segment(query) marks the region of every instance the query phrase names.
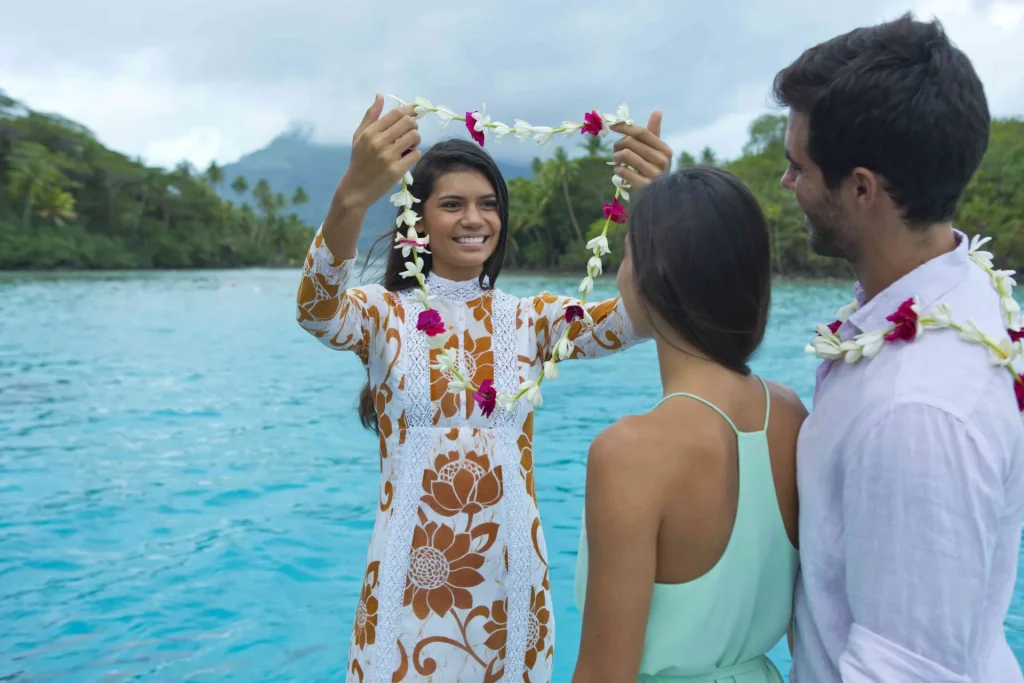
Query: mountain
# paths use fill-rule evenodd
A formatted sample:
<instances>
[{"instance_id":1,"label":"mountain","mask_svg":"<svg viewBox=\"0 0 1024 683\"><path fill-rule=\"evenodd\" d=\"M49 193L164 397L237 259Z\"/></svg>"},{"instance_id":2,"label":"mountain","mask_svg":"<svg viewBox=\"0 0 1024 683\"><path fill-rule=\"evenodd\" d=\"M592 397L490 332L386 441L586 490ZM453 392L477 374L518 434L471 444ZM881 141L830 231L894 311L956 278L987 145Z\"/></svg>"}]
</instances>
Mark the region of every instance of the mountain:
<instances>
[{"instance_id":1,"label":"mountain","mask_svg":"<svg viewBox=\"0 0 1024 683\"><path fill-rule=\"evenodd\" d=\"M322 220L338 182L346 171L351 157L351 147L347 145L330 145L311 142L310 131L296 128L279 135L263 148L247 154L235 162L224 167L224 182L219 191L222 196L237 202L241 198L229 188L237 175L245 176L251 188L259 179L266 179L272 188L290 198L295 189L301 186L310 198L306 204L295 207L295 211L301 220L316 227ZM365 255L378 236L389 228L394 219L395 211L385 196L370 209L359 242L360 253ZM519 162L496 159L498 165L506 179L531 176L530 165ZM253 203L248 192L241 200Z\"/></svg>"}]
</instances>

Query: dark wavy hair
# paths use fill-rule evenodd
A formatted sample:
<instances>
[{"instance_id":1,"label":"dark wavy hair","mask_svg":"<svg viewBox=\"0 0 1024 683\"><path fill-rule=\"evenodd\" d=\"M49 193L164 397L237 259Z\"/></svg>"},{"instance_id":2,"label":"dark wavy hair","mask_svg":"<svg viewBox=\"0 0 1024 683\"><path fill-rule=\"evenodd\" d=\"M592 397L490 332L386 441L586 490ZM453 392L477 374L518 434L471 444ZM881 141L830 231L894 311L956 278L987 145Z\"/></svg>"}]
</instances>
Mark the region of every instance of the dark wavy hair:
<instances>
[{"instance_id":1,"label":"dark wavy hair","mask_svg":"<svg viewBox=\"0 0 1024 683\"><path fill-rule=\"evenodd\" d=\"M422 218L424 207L439 178L449 173L469 171L480 173L490 182L497 198L501 227L496 248L483 265L479 280L484 288L493 288L500 273L507 245L509 214L509 203L506 183L498 167L490 155L475 143L459 139L450 139L434 144L422 156L412 170L414 181L409 190L419 202L413 208ZM382 243L388 250L384 274L380 284L389 291L400 292L417 286L415 278L402 277L405 259L400 251L389 248L400 228L395 227L380 236L371 250L371 255ZM368 379L360 394L358 408L360 421L364 428L379 434L378 419L373 390ZM423 275L429 274L432 266L432 255L425 253L420 257L424 260Z\"/></svg>"},{"instance_id":2,"label":"dark wavy hair","mask_svg":"<svg viewBox=\"0 0 1024 683\"><path fill-rule=\"evenodd\" d=\"M773 87L775 101L809 117L808 154L822 171L827 188L834 189L855 167L864 167L881 175L894 202L901 207L907 223L924 226L952 219L960 197L983 158L989 139L990 115L984 89L968 57L952 44L938 21L919 22L908 13L898 19L870 27L859 28L808 49L798 59L777 74Z\"/></svg>"},{"instance_id":3,"label":"dark wavy hair","mask_svg":"<svg viewBox=\"0 0 1024 683\"><path fill-rule=\"evenodd\" d=\"M718 364L744 375L750 375L748 363L764 337L771 297L771 264L769 228L756 198L736 176L717 168L697 165L659 176L642 191L631 215L628 234L635 286L652 327L663 321L686 342Z\"/></svg>"}]
</instances>

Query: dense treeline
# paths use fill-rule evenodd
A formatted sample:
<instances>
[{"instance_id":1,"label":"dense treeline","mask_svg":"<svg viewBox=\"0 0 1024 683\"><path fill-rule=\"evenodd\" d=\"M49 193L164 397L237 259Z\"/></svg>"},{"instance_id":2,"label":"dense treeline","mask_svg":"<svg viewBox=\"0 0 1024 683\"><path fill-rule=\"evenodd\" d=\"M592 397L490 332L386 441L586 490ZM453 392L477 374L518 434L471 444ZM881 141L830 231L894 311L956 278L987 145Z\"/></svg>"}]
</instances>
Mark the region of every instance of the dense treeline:
<instances>
[{"instance_id":1,"label":"dense treeline","mask_svg":"<svg viewBox=\"0 0 1024 683\"><path fill-rule=\"evenodd\" d=\"M69 267L85 268L221 267L298 264L307 249L313 230L291 211L309 200L301 187L287 198L260 179L251 187L243 175L229 180L215 163L200 174L185 163L170 171L150 167L104 147L83 127L58 116L31 111L0 93L0 269ZM509 267L524 269L582 269L588 256L584 244L603 228L602 206L612 195L609 141L589 136L579 142L581 155L559 147L549 159L533 161L532 176L509 179L510 203ZM681 151L676 165L713 164L735 173L749 185L760 201L772 230L773 258L777 272L789 275L829 276L849 274L845 264L815 256L808 248L803 216L793 196L778 184L786 165L783 152L785 117L768 114L754 121L741 157L723 163L706 147L698 157ZM996 238L994 249L1005 267L1024 266L1024 120L1002 119L993 122L990 149L961 203L956 222L968 234L982 233ZM625 226L612 224L610 266L621 255ZM234 202L217 194L223 184L230 183Z\"/></svg>"},{"instance_id":2,"label":"dense treeline","mask_svg":"<svg viewBox=\"0 0 1024 683\"><path fill-rule=\"evenodd\" d=\"M170 171L149 167L101 145L88 130L59 116L32 111L0 92L0 269L39 268L176 268L298 264L312 236L312 230L288 210L307 201L301 187L288 199L260 179L251 188L244 177L235 178L231 185L240 197L252 198L254 206L222 199L216 190L225 180L222 170L214 163L201 174L185 163Z\"/></svg>"}]
</instances>

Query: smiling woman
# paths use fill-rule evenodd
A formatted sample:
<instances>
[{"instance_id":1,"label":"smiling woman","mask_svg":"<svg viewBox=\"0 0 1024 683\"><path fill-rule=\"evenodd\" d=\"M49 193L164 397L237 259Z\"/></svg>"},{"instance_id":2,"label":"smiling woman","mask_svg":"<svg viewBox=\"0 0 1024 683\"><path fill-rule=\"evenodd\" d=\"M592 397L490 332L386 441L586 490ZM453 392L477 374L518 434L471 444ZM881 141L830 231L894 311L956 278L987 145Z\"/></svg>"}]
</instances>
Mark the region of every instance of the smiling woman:
<instances>
[{"instance_id":1,"label":"smiling woman","mask_svg":"<svg viewBox=\"0 0 1024 683\"><path fill-rule=\"evenodd\" d=\"M522 299L495 289L504 256L508 224L508 194L503 177L488 154L475 142L448 139L420 154L417 125L408 106L381 116L383 102L379 96L354 136L352 160L308 255L298 295L298 323L330 348L356 352L369 375L359 404L362 423L379 435L381 479L375 523L348 661L349 682L522 680L532 683L549 682L553 663L554 627L546 545L537 507L533 466L533 410L541 403L539 392L524 395L502 410L495 410L494 387L514 387L538 380L564 336L573 342L570 358L594 358L625 349L637 341L619 297L594 303L544 293ZM395 228L382 238L397 243L389 252L382 285L347 287L359 233L367 209L411 171L415 179L393 196L399 208ZM655 176L668 169L672 151L647 128L622 124L619 148L648 160ZM644 176L633 182L640 187L653 178Z\"/></svg>"}]
</instances>

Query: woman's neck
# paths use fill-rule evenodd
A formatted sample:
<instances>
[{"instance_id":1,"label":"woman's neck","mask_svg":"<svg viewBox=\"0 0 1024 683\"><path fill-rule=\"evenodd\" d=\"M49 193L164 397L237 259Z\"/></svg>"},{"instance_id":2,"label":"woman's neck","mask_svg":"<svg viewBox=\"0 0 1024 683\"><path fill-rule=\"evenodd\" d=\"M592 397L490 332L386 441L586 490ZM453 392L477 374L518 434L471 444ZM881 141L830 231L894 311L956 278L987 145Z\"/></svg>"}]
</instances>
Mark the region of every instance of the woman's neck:
<instances>
[{"instance_id":1,"label":"woman's neck","mask_svg":"<svg viewBox=\"0 0 1024 683\"><path fill-rule=\"evenodd\" d=\"M482 272L482 266L465 267L451 266L447 264L434 261L431 265L431 272L439 277L456 282L461 282L479 279Z\"/></svg>"},{"instance_id":2,"label":"woman's neck","mask_svg":"<svg viewBox=\"0 0 1024 683\"><path fill-rule=\"evenodd\" d=\"M678 340L669 341L657 335L655 341L657 349L659 366L664 395L681 392L701 395L722 385L723 380L738 377L738 374L722 366L718 363L706 357L689 345Z\"/></svg>"}]
</instances>

